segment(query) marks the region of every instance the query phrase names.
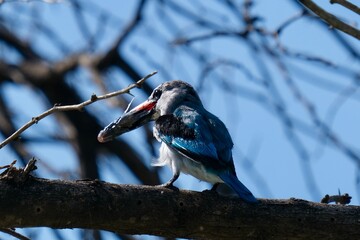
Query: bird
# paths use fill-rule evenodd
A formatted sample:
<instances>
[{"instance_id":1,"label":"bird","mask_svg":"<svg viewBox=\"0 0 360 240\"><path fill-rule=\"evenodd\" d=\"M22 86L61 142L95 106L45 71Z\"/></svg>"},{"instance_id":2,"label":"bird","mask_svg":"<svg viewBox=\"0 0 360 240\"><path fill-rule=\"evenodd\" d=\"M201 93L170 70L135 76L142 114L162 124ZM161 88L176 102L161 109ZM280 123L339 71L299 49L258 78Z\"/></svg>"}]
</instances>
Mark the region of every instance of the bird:
<instances>
[{"instance_id":1,"label":"bird","mask_svg":"<svg viewBox=\"0 0 360 240\"><path fill-rule=\"evenodd\" d=\"M224 123L217 117L205 109L199 96L195 90L189 83L179 80L171 80L163 83L156 87L146 101L126 113L100 131L97 138L99 142L105 142L110 141L122 134L133 130L151 121L155 122L153 129L154 137L161 143L159 152L160 152L158 160L151 165L156 166L163 166L167 165L171 168L173 175L171 179L162 186L171 188L181 173L189 174L200 180L214 184L213 191L221 183L225 183L233 189L243 201L250 203L257 203L258 201L246 186L239 181L236 173L232 155L233 141Z\"/></svg>"}]
</instances>

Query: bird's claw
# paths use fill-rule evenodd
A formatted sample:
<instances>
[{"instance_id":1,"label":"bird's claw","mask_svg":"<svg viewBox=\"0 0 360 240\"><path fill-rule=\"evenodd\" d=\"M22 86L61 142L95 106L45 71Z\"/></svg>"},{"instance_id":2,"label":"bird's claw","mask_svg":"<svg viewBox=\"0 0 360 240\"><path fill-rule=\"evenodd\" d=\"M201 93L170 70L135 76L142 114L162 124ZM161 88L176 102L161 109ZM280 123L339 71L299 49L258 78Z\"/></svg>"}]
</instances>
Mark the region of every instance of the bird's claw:
<instances>
[{"instance_id":1,"label":"bird's claw","mask_svg":"<svg viewBox=\"0 0 360 240\"><path fill-rule=\"evenodd\" d=\"M175 191L179 191L179 188L175 187L172 183L163 183L165 184L158 185L155 187L165 188Z\"/></svg>"},{"instance_id":2,"label":"bird's claw","mask_svg":"<svg viewBox=\"0 0 360 240\"><path fill-rule=\"evenodd\" d=\"M206 189L202 191L202 193L207 194L218 194L216 190L208 189Z\"/></svg>"},{"instance_id":3,"label":"bird's claw","mask_svg":"<svg viewBox=\"0 0 360 240\"><path fill-rule=\"evenodd\" d=\"M221 183L215 183L209 191L213 192L217 192L217 189L220 184Z\"/></svg>"},{"instance_id":4,"label":"bird's claw","mask_svg":"<svg viewBox=\"0 0 360 240\"><path fill-rule=\"evenodd\" d=\"M203 193L218 194L217 189L220 183L215 183L212 187L211 189L207 189L202 191Z\"/></svg>"}]
</instances>

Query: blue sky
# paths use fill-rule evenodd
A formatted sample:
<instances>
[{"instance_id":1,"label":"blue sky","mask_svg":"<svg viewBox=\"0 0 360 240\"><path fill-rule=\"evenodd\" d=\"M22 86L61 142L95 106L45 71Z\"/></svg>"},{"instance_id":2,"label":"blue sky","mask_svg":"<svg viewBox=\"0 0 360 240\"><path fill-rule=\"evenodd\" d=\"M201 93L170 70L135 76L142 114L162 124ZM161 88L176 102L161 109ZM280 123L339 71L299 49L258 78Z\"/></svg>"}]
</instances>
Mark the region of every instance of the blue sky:
<instances>
[{"instance_id":1,"label":"blue sky","mask_svg":"<svg viewBox=\"0 0 360 240\"><path fill-rule=\"evenodd\" d=\"M237 172L241 181L259 198L286 199L292 197L318 201L326 194L337 194L338 189L353 196L352 204L360 204L355 182L358 170L354 162L320 138L310 138L299 132L299 137L311 154L309 164L304 164L288 140L282 123L273 111L239 94L237 95L222 91L215 74L235 79L238 87L265 93L263 89L250 81L246 76L229 67L224 67L209 74L199 92L206 108L223 120L232 135L235 145L233 153ZM159 69L158 74L147 81L154 87L167 80L167 72L171 73L170 77L187 81L197 87L202 73L197 63L179 48L156 42L157 34L168 37L169 42L173 37L162 24L153 0L146 14L146 26L157 30L153 32L144 27L138 28L135 35L130 37L127 44L121 50L143 75ZM319 68L317 62L310 66L288 58L289 69L296 75L295 82L306 98L313 102L321 120L329 122L333 104L339 100L339 92L351 84L350 78L323 68ZM360 63L344 52L325 30L316 23L308 19L302 19L287 28L280 38L281 43L293 50L331 60L335 64L358 70ZM41 13L42 18L65 40L72 50L78 50L84 47L84 37L81 35L67 4L44 4L35 3L12 3L24 5L24 8L37 8ZM205 50L214 61L226 58L241 62L257 77L262 77L253 54L245 44L239 44L230 38L222 38L212 41L205 41L193 44L200 52ZM360 101L349 98L343 104L331 121L331 126L340 139L351 146L359 153L359 133L360 111L356 111ZM99 42L97 52L107 48L112 41L121 31L132 15L138 1L103 1L97 4L113 14L112 23L102 29L102 41ZM41 97L26 85L20 89L9 84L2 89L2 94L6 94L15 111L23 113L21 119L17 119L19 126L49 107L41 105ZM41 144L31 144L34 155L56 169L73 171L77 169L76 156L67 145ZM253 11L264 17L263 26L270 30L274 30L287 19L299 12L291 1L281 0L275 4L271 1L257 1ZM279 72L269 67L271 76L287 106L289 113L309 124L308 114L290 91ZM99 163L102 167L101 177L109 182L139 183L128 174L121 163L104 158ZM18 31L25 37L33 41L35 45L42 53L50 54L52 59L57 60L61 55L47 39L31 34L30 27L25 27ZM84 100L93 93L101 93L85 71L80 71L67 80L76 79L76 84L82 87ZM102 120L105 126L121 114L121 110L109 107L109 103L104 101L90 106L89 110L104 116ZM59 130L51 116L33 127L26 133L32 136L38 136L45 132L55 132ZM115 70L107 72L106 81L115 89L123 88L130 83L121 72ZM186 189L202 190L208 188L208 184L200 182L191 176L182 175L176 185ZM148 152L142 130L138 129L121 137L134 143L142 153ZM197 36L204 33L193 28L192 24L179 17L175 20L180 27L179 36ZM311 79L312 73L340 87L336 93L315 86L314 82L319 79ZM308 166L311 170L319 191L316 195L310 191L307 185L307 177L304 173L304 166ZM322 4L330 11L350 20L358 18L339 6ZM0 151L0 157L5 165L16 157L6 147ZM209 11L201 13L205 18L218 8L218 1L207 1ZM0 10L4 14L11 15L16 9L9 3L3 5ZM229 16L227 29L236 29L241 27L233 16ZM140 103L148 97L134 89L135 104ZM93 31L97 29L96 16L86 16ZM172 174L167 167L161 170L163 182L167 181ZM55 177L40 166L38 171L51 178ZM344 37L359 49L360 44L350 37ZM144 156L148 166L155 156ZM264 56L266 66L273 66L271 60ZM247 156L252 160L249 167L243 156ZM353 96L359 97L359 91L355 92ZM312 132L316 135L318 131L314 128ZM153 59L156 65L147 59ZM159 66L167 70L162 72Z\"/></svg>"}]
</instances>

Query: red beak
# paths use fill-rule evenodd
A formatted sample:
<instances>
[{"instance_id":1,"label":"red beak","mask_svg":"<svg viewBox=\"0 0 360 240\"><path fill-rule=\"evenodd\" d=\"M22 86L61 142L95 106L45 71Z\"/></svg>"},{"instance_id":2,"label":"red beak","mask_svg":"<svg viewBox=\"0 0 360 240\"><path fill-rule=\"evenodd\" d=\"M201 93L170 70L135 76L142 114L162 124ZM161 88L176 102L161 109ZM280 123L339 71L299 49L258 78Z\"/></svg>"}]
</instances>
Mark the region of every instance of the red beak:
<instances>
[{"instance_id":1,"label":"red beak","mask_svg":"<svg viewBox=\"0 0 360 240\"><path fill-rule=\"evenodd\" d=\"M152 120L152 117L155 112L156 101L147 100L119 118L115 121L111 123L107 126L99 133L97 138L99 142L106 142L112 140L116 137L126 132L128 132L139 127Z\"/></svg>"}]
</instances>

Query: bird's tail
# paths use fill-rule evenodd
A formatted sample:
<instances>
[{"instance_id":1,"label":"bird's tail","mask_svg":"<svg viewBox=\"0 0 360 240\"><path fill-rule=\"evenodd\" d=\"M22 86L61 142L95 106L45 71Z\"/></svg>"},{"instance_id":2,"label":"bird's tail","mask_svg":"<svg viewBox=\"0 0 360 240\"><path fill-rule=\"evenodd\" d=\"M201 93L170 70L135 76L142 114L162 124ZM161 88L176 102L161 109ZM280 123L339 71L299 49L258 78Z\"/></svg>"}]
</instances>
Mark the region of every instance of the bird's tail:
<instances>
[{"instance_id":1,"label":"bird's tail","mask_svg":"<svg viewBox=\"0 0 360 240\"><path fill-rule=\"evenodd\" d=\"M248 189L245 185L240 182L236 176L232 174L227 172L222 172L224 173L219 174L219 177L228 185L238 194L240 198L249 203L257 203L258 201Z\"/></svg>"}]
</instances>

